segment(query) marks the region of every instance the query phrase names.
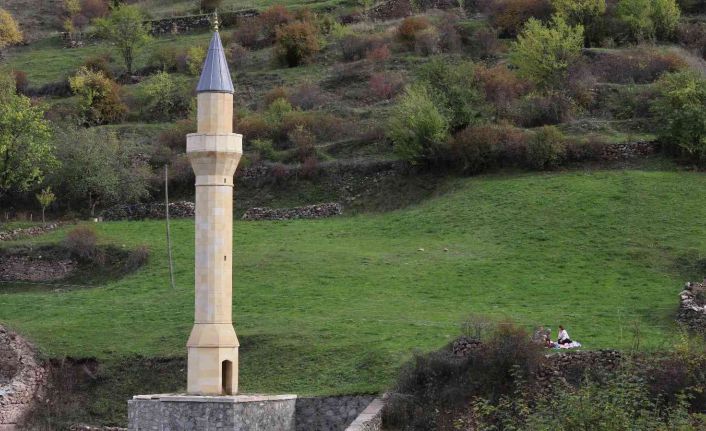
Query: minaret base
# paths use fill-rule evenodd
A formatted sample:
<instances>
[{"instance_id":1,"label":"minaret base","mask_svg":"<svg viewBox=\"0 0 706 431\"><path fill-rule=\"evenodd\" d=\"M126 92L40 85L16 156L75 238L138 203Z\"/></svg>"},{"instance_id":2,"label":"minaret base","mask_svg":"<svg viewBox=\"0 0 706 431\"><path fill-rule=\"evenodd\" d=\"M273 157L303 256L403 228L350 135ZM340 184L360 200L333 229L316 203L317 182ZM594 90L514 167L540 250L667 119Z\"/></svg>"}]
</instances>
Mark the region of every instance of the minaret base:
<instances>
[{"instance_id":1,"label":"minaret base","mask_svg":"<svg viewBox=\"0 0 706 431\"><path fill-rule=\"evenodd\" d=\"M296 431L296 395L269 395L205 396L170 394L159 394L157 395L138 395L128 402L128 431L170 430L193 431L215 430L220 431Z\"/></svg>"}]
</instances>

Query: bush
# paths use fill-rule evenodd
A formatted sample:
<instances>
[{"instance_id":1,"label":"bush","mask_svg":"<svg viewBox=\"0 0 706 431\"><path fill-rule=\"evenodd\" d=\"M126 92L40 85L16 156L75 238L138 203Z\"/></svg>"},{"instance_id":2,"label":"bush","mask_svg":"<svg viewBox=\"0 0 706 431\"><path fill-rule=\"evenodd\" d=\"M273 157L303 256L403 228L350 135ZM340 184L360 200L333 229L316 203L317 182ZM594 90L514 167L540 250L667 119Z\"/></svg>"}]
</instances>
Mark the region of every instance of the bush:
<instances>
[{"instance_id":1,"label":"bush","mask_svg":"<svg viewBox=\"0 0 706 431\"><path fill-rule=\"evenodd\" d=\"M227 59L232 66L239 68L246 66L248 63L249 50L243 46L237 43L231 43L228 47L226 51Z\"/></svg>"},{"instance_id":2,"label":"bush","mask_svg":"<svg viewBox=\"0 0 706 431\"><path fill-rule=\"evenodd\" d=\"M438 26L439 47L443 52L450 53L458 52L461 49L462 43L461 35L458 29L458 18L452 14L444 15L442 22Z\"/></svg>"},{"instance_id":3,"label":"bush","mask_svg":"<svg viewBox=\"0 0 706 431\"><path fill-rule=\"evenodd\" d=\"M12 72L14 77L15 85L15 89L18 94L25 94L28 89L29 85L28 79L26 73L20 70L13 70Z\"/></svg>"},{"instance_id":4,"label":"bush","mask_svg":"<svg viewBox=\"0 0 706 431\"><path fill-rule=\"evenodd\" d=\"M371 49L366 52L366 60L373 62L383 62L389 59L392 53L386 43L382 45L378 46Z\"/></svg>"},{"instance_id":5,"label":"bush","mask_svg":"<svg viewBox=\"0 0 706 431\"><path fill-rule=\"evenodd\" d=\"M565 18L570 25L574 25L581 24L584 28L587 45L599 43L602 37L602 32L604 25L603 21L606 10L606 0L551 0L557 14Z\"/></svg>"},{"instance_id":6,"label":"bush","mask_svg":"<svg viewBox=\"0 0 706 431\"><path fill-rule=\"evenodd\" d=\"M277 28L290 23L294 20L294 16L282 5L273 5L262 12L258 18L259 23L265 36L266 41L270 44L275 41L276 33Z\"/></svg>"},{"instance_id":7,"label":"bush","mask_svg":"<svg viewBox=\"0 0 706 431\"><path fill-rule=\"evenodd\" d=\"M101 72L109 79L114 79L113 73L110 67L110 64L112 60L112 56L108 53L91 57L90 57L83 62L83 67L91 71L96 72Z\"/></svg>"},{"instance_id":8,"label":"bush","mask_svg":"<svg viewBox=\"0 0 706 431\"><path fill-rule=\"evenodd\" d=\"M370 53L386 46L383 39L378 36L362 35L351 34L343 36L339 41L338 44L341 51L342 59L345 61L354 61L363 59L370 55Z\"/></svg>"},{"instance_id":9,"label":"bush","mask_svg":"<svg viewBox=\"0 0 706 431\"><path fill-rule=\"evenodd\" d=\"M615 13L617 20L625 27L624 36L629 40L634 41L638 41L650 40L655 38L666 39L671 38L679 22L680 14L680 10L675 0L620 0L617 5Z\"/></svg>"},{"instance_id":10,"label":"bush","mask_svg":"<svg viewBox=\"0 0 706 431\"><path fill-rule=\"evenodd\" d=\"M172 127L160 133L157 137L158 146L167 148L172 152L179 154L182 154L186 152L186 136L187 134L196 132L196 126L195 121L187 119L176 122Z\"/></svg>"},{"instance_id":11,"label":"bush","mask_svg":"<svg viewBox=\"0 0 706 431\"><path fill-rule=\"evenodd\" d=\"M272 141L268 139L256 139L250 142L253 149L257 154L259 159L262 159L270 161L277 161L278 158L275 150L274 149Z\"/></svg>"},{"instance_id":12,"label":"bush","mask_svg":"<svg viewBox=\"0 0 706 431\"><path fill-rule=\"evenodd\" d=\"M493 26L499 29L502 35L513 37L517 35L529 19L532 18L542 21L548 20L552 13L553 9L549 0L496 0L491 2L488 8L489 17Z\"/></svg>"},{"instance_id":13,"label":"bush","mask_svg":"<svg viewBox=\"0 0 706 431\"><path fill-rule=\"evenodd\" d=\"M264 95L263 99L264 107L267 108L274 102L279 99L287 100L289 96L289 92L286 88L281 86L278 86L271 89Z\"/></svg>"},{"instance_id":14,"label":"bush","mask_svg":"<svg viewBox=\"0 0 706 431\"><path fill-rule=\"evenodd\" d=\"M148 114L149 118L153 120L164 121L187 117L190 113L193 106L193 98L188 86L181 80L177 80L168 73L162 71L154 75L147 80L140 84L138 92L142 107Z\"/></svg>"},{"instance_id":15,"label":"bush","mask_svg":"<svg viewBox=\"0 0 706 431\"><path fill-rule=\"evenodd\" d=\"M659 127L660 140L672 150L685 156L693 162L702 163L706 162L706 98L706 79L696 72L686 71L666 74L658 83L659 95L653 106L657 119L656 123Z\"/></svg>"},{"instance_id":16,"label":"bush","mask_svg":"<svg viewBox=\"0 0 706 431\"><path fill-rule=\"evenodd\" d=\"M474 349L465 357L454 356L449 347L427 354L416 354L412 360L403 366L383 412L384 424L395 429L416 430L440 429L441 422L450 426L443 429L461 429L452 427L453 418L443 417L455 411L463 411L473 398L482 397L495 401L512 392L520 383L528 381L543 359L541 347L531 341L529 334L523 329L509 322L504 322L489 329L489 338L484 338L482 348Z\"/></svg>"},{"instance_id":17,"label":"bush","mask_svg":"<svg viewBox=\"0 0 706 431\"><path fill-rule=\"evenodd\" d=\"M130 272L136 271L138 269L143 266L148 262L150 253L149 247L145 245L141 245L129 252L127 259L125 263L125 271Z\"/></svg>"},{"instance_id":18,"label":"bush","mask_svg":"<svg viewBox=\"0 0 706 431\"><path fill-rule=\"evenodd\" d=\"M188 49L186 53L186 66L187 70L190 75L196 76L200 75L206 56L207 52L205 48L201 46L193 46Z\"/></svg>"},{"instance_id":19,"label":"bush","mask_svg":"<svg viewBox=\"0 0 706 431\"><path fill-rule=\"evenodd\" d=\"M413 162L423 162L428 163L437 161L442 155L442 146L448 135L449 125L448 121L440 111L431 94L432 90L421 83L407 88L399 103L392 112L388 125L388 136L393 143L395 152L403 159Z\"/></svg>"},{"instance_id":20,"label":"bush","mask_svg":"<svg viewBox=\"0 0 706 431\"><path fill-rule=\"evenodd\" d=\"M122 121L125 117L127 113L127 107L121 100L119 94L119 86L114 82L109 79L101 72L94 72L82 67L75 76L69 78L70 87L74 94L79 96L78 107L84 123L88 125L94 125L114 123Z\"/></svg>"},{"instance_id":21,"label":"bush","mask_svg":"<svg viewBox=\"0 0 706 431\"><path fill-rule=\"evenodd\" d=\"M508 116L515 101L529 91L531 87L526 81L522 80L512 71L505 65L499 65L489 68L482 64L476 67L475 71L475 75L479 82L483 91L486 101L494 106L496 116Z\"/></svg>"},{"instance_id":22,"label":"bush","mask_svg":"<svg viewBox=\"0 0 706 431\"><path fill-rule=\"evenodd\" d=\"M159 46L152 50L148 62L148 68L169 72L175 72L178 68L178 62L179 54L174 46Z\"/></svg>"},{"instance_id":23,"label":"bush","mask_svg":"<svg viewBox=\"0 0 706 431\"><path fill-rule=\"evenodd\" d=\"M559 165L565 153L565 149L564 142L565 138L562 132L554 126L544 126L537 131L529 141L527 149L527 163L529 167L537 169L548 169L553 168Z\"/></svg>"},{"instance_id":24,"label":"bush","mask_svg":"<svg viewBox=\"0 0 706 431\"><path fill-rule=\"evenodd\" d=\"M520 76L529 80L544 88L561 87L565 80L569 67L579 59L583 45L583 27L579 25L575 27L569 26L563 18L555 16L550 24L546 26L536 19L530 19L517 40L512 44L510 59L513 65L517 67Z\"/></svg>"},{"instance_id":25,"label":"bush","mask_svg":"<svg viewBox=\"0 0 706 431\"><path fill-rule=\"evenodd\" d=\"M233 39L239 44L247 48L255 49L265 44L265 39L258 19L254 18L245 18L233 32Z\"/></svg>"},{"instance_id":26,"label":"bush","mask_svg":"<svg viewBox=\"0 0 706 431\"><path fill-rule=\"evenodd\" d=\"M486 116L487 112L478 83L475 79L474 66L471 62L465 62L455 65L451 65L441 59L435 59L422 67L418 73L418 80L430 89L432 96L442 112L446 117L448 123L452 129L458 129L479 122Z\"/></svg>"},{"instance_id":27,"label":"bush","mask_svg":"<svg viewBox=\"0 0 706 431\"><path fill-rule=\"evenodd\" d=\"M466 173L473 174L481 172L494 165L496 161L495 158L497 148L500 142L500 135L496 127L488 125L469 127L457 133L451 141L451 154L452 158L462 171Z\"/></svg>"},{"instance_id":28,"label":"bush","mask_svg":"<svg viewBox=\"0 0 706 431\"><path fill-rule=\"evenodd\" d=\"M295 88L289 96L289 100L292 105L301 109L308 110L320 107L324 102L325 98L320 87L316 84L307 82L301 84Z\"/></svg>"},{"instance_id":29,"label":"bush","mask_svg":"<svg viewBox=\"0 0 706 431\"><path fill-rule=\"evenodd\" d=\"M81 5L81 14L87 18L88 20L92 20L96 18L100 18L104 17L108 14L109 10L108 3L104 0L82 0Z\"/></svg>"},{"instance_id":30,"label":"bush","mask_svg":"<svg viewBox=\"0 0 706 431\"><path fill-rule=\"evenodd\" d=\"M706 23L702 22L683 22L678 26L677 33L677 37L680 44L693 51L698 55L706 59Z\"/></svg>"},{"instance_id":31,"label":"bush","mask_svg":"<svg viewBox=\"0 0 706 431\"><path fill-rule=\"evenodd\" d=\"M394 97L401 89L404 83L404 81L402 77L396 74L384 73L375 73L370 78L369 83L370 93L375 100L388 100Z\"/></svg>"},{"instance_id":32,"label":"bush","mask_svg":"<svg viewBox=\"0 0 706 431\"><path fill-rule=\"evenodd\" d=\"M235 121L234 128L235 132L242 134L249 141L257 139L265 139L273 137L272 128L264 118L263 116L256 114L252 115L249 115Z\"/></svg>"},{"instance_id":33,"label":"bush","mask_svg":"<svg viewBox=\"0 0 706 431\"><path fill-rule=\"evenodd\" d=\"M212 12L217 9L222 5L223 0L200 0L199 3L201 11L206 12Z\"/></svg>"},{"instance_id":34,"label":"bush","mask_svg":"<svg viewBox=\"0 0 706 431\"><path fill-rule=\"evenodd\" d=\"M622 84L627 84L631 83L640 84L650 83L658 79L664 73L678 71L687 67L686 61L676 52L659 48L642 46L637 48L618 52L602 54L590 64L592 72L600 81Z\"/></svg>"},{"instance_id":35,"label":"bush","mask_svg":"<svg viewBox=\"0 0 706 431\"><path fill-rule=\"evenodd\" d=\"M63 242L64 245L72 255L80 260L90 262L94 261L99 256L100 252L97 245L97 235L95 229L92 227L83 225L85 226L79 226L68 232Z\"/></svg>"},{"instance_id":36,"label":"bush","mask_svg":"<svg viewBox=\"0 0 706 431\"><path fill-rule=\"evenodd\" d=\"M316 153L315 144L315 138L313 134L302 126L298 126L288 134L289 141L293 144L296 149L299 161L303 163L306 160L310 158L315 157Z\"/></svg>"},{"instance_id":37,"label":"bush","mask_svg":"<svg viewBox=\"0 0 706 431\"><path fill-rule=\"evenodd\" d=\"M295 67L308 61L320 50L318 39L317 28L309 22L297 21L278 28L276 32L276 39L275 56L281 63L291 67Z\"/></svg>"},{"instance_id":38,"label":"bush","mask_svg":"<svg viewBox=\"0 0 706 431\"><path fill-rule=\"evenodd\" d=\"M440 40L438 31L433 27L417 33L415 38L414 49L416 54L423 56L429 56L441 53L440 52Z\"/></svg>"},{"instance_id":39,"label":"bush","mask_svg":"<svg viewBox=\"0 0 706 431\"><path fill-rule=\"evenodd\" d=\"M430 24L429 20L425 17L421 16L411 16L413 17L408 17L403 20L397 29L397 35L399 40L413 47L417 34L429 28Z\"/></svg>"}]
</instances>

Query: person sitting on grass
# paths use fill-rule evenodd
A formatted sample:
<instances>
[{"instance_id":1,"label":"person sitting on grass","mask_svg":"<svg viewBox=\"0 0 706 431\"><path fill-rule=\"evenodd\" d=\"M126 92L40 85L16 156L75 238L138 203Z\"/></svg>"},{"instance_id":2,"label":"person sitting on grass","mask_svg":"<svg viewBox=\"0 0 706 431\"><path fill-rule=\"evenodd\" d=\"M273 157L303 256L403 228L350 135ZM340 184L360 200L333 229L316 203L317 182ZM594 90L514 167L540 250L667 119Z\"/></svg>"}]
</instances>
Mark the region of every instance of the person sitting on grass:
<instances>
[{"instance_id":1,"label":"person sitting on grass","mask_svg":"<svg viewBox=\"0 0 706 431\"><path fill-rule=\"evenodd\" d=\"M559 328L558 340L558 344L570 344L573 342L572 341L569 336L568 333L563 326L560 325Z\"/></svg>"}]
</instances>

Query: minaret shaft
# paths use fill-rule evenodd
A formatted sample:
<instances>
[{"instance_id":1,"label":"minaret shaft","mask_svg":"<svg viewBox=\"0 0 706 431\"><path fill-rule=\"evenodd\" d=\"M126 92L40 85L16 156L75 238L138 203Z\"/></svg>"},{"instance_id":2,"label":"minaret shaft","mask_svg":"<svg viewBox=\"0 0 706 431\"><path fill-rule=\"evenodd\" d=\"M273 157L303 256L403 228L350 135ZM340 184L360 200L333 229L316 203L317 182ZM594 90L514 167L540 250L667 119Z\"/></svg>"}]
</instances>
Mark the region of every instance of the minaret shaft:
<instances>
[{"instance_id":1,"label":"minaret shaft","mask_svg":"<svg viewBox=\"0 0 706 431\"><path fill-rule=\"evenodd\" d=\"M187 390L190 394L207 395L236 394L238 386L238 341L232 323L232 264L233 176L242 153L242 136L232 133L232 119L233 95L225 92L205 92L198 95L198 124L197 133L187 135L187 152L196 176L195 207L195 324L188 342L188 377Z\"/></svg>"}]
</instances>

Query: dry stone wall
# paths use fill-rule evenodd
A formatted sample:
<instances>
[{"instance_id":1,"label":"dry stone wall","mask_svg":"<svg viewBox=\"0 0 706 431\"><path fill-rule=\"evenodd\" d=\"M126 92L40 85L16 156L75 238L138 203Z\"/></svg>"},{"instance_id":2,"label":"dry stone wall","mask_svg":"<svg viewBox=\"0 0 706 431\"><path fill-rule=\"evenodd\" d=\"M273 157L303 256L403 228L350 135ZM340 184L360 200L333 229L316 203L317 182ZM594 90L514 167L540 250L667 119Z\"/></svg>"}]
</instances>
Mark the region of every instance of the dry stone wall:
<instances>
[{"instance_id":1,"label":"dry stone wall","mask_svg":"<svg viewBox=\"0 0 706 431\"><path fill-rule=\"evenodd\" d=\"M693 331L698 332L706 332L706 303L703 302L706 297L706 283L698 283L688 282L680 294L680 303L677 315L677 321Z\"/></svg>"},{"instance_id":2,"label":"dry stone wall","mask_svg":"<svg viewBox=\"0 0 706 431\"><path fill-rule=\"evenodd\" d=\"M0 375L0 427L9 428L14 425L21 424L37 399L41 399L43 395L43 390L47 375L47 371L37 359L36 352L32 345L23 338L1 326L0 327L0 370L4 370Z\"/></svg>"},{"instance_id":3,"label":"dry stone wall","mask_svg":"<svg viewBox=\"0 0 706 431\"><path fill-rule=\"evenodd\" d=\"M162 219L165 217L165 203L149 203L145 204L141 203L139 204L129 204L117 205L103 211L102 215L103 219L108 221L125 220ZM195 203L186 201L178 201L169 203L169 209L170 217L175 218L189 218L194 217L195 211Z\"/></svg>"},{"instance_id":4,"label":"dry stone wall","mask_svg":"<svg viewBox=\"0 0 706 431\"><path fill-rule=\"evenodd\" d=\"M291 208L252 208L246 211L242 218L244 220L281 220L304 219L311 219L326 218L343 214L343 208L341 204L337 203L323 203L306 206Z\"/></svg>"},{"instance_id":5,"label":"dry stone wall","mask_svg":"<svg viewBox=\"0 0 706 431\"><path fill-rule=\"evenodd\" d=\"M27 228L19 228L13 229L8 231L0 232L0 241L11 241L19 239L25 237L30 237L40 235L56 229L61 225L58 223L51 223L44 226L34 226Z\"/></svg>"}]
</instances>

